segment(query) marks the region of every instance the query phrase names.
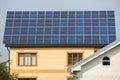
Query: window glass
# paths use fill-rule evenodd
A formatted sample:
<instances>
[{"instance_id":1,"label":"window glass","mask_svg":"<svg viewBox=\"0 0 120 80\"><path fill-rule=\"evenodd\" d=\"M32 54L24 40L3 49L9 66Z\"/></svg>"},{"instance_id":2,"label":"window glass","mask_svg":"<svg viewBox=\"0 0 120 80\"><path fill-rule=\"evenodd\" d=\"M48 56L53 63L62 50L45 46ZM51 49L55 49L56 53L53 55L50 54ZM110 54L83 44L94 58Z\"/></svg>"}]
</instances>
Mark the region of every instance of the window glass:
<instances>
[{"instance_id":1,"label":"window glass","mask_svg":"<svg viewBox=\"0 0 120 80\"><path fill-rule=\"evenodd\" d=\"M24 65L24 60L23 62L24 58L24 55L23 54L19 54L19 65Z\"/></svg>"},{"instance_id":2,"label":"window glass","mask_svg":"<svg viewBox=\"0 0 120 80\"><path fill-rule=\"evenodd\" d=\"M25 57L25 65L30 65L30 54L26 54L24 55Z\"/></svg>"},{"instance_id":3,"label":"window glass","mask_svg":"<svg viewBox=\"0 0 120 80\"><path fill-rule=\"evenodd\" d=\"M18 56L19 61L18 64L24 66L29 66L36 65L36 54L34 53L19 53Z\"/></svg>"},{"instance_id":4,"label":"window glass","mask_svg":"<svg viewBox=\"0 0 120 80\"><path fill-rule=\"evenodd\" d=\"M18 80L36 80L36 78L18 78Z\"/></svg>"},{"instance_id":5,"label":"window glass","mask_svg":"<svg viewBox=\"0 0 120 80\"><path fill-rule=\"evenodd\" d=\"M108 57L104 57L102 60L102 64L105 65L110 65L110 58Z\"/></svg>"},{"instance_id":6,"label":"window glass","mask_svg":"<svg viewBox=\"0 0 120 80\"><path fill-rule=\"evenodd\" d=\"M32 65L35 65L36 63L36 54L32 54Z\"/></svg>"},{"instance_id":7,"label":"window glass","mask_svg":"<svg viewBox=\"0 0 120 80\"><path fill-rule=\"evenodd\" d=\"M82 60L82 53L68 53L68 65L73 65L81 60Z\"/></svg>"}]
</instances>

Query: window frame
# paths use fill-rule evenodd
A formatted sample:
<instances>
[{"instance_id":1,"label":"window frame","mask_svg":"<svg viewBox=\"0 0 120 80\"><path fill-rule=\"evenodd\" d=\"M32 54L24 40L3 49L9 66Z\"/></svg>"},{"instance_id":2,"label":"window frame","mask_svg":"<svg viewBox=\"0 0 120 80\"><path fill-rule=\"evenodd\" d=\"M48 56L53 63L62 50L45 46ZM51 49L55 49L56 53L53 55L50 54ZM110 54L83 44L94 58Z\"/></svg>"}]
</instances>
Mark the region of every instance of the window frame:
<instances>
[{"instance_id":1,"label":"window frame","mask_svg":"<svg viewBox=\"0 0 120 80\"><path fill-rule=\"evenodd\" d=\"M33 66L37 66L37 53L35 52L31 53L27 52L23 53L18 53L18 61L17 62L18 66ZM26 65L25 62L25 54L30 54L30 65ZM22 54L23 54L24 58L23 56L24 60L23 58L23 65L20 65L20 61L19 63L20 60L19 55ZM35 65L32 64L32 54L35 54L36 55L35 64Z\"/></svg>"},{"instance_id":2,"label":"window frame","mask_svg":"<svg viewBox=\"0 0 120 80\"><path fill-rule=\"evenodd\" d=\"M102 58L102 65L105 66L110 66L110 57L106 56Z\"/></svg>"},{"instance_id":3,"label":"window frame","mask_svg":"<svg viewBox=\"0 0 120 80\"><path fill-rule=\"evenodd\" d=\"M69 64L69 54L72 54L72 57L74 53L75 54L81 54L81 60L80 61L83 60L83 52L68 52L67 55L67 66L69 66L74 65L73 61L74 62L73 60L73 56L72 58L72 64ZM79 55L77 55L77 59L79 59L78 56ZM78 61L76 62L75 63L76 64L78 62L80 62Z\"/></svg>"},{"instance_id":4,"label":"window frame","mask_svg":"<svg viewBox=\"0 0 120 80\"><path fill-rule=\"evenodd\" d=\"M28 79L32 80L33 79L37 80L37 78L18 78L18 80L20 79L21 80Z\"/></svg>"}]
</instances>

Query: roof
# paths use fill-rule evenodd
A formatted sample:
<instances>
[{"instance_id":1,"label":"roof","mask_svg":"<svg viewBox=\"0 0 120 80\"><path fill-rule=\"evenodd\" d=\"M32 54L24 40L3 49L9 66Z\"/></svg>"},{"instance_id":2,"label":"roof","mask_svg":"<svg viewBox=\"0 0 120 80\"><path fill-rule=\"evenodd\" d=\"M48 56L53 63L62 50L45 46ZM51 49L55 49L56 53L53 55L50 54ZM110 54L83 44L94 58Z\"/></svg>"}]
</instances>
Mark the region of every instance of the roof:
<instances>
[{"instance_id":1,"label":"roof","mask_svg":"<svg viewBox=\"0 0 120 80\"><path fill-rule=\"evenodd\" d=\"M81 66L82 66L91 61L103 54L104 54L108 51L119 45L120 45L120 40L116 40L118 41L115 41L110 44L99 50L95 53L93 54L81 61L72 66L71 65L68 69L69 72L77 71L80 71L81 70Z\"/></svg>"},{"instance_id":2,"label":"roof","mask_svg":"<svg viewBox=\"0 0 120 80\"><path fill-rule=\"evenodd\" d=\"M115 17L114 12L113 10L109 11L105 11L107 10L103 11L8 11L7 14L5 27L4 38L3 43L7 46L15 46L19 45L26 46L44 46L48 45L53 46L60 45L74 45L72 46L77 45L93 45L91 46L98 45L105 45L110 43L116 40L115 21Z\"/></svg>"}]
</instances>

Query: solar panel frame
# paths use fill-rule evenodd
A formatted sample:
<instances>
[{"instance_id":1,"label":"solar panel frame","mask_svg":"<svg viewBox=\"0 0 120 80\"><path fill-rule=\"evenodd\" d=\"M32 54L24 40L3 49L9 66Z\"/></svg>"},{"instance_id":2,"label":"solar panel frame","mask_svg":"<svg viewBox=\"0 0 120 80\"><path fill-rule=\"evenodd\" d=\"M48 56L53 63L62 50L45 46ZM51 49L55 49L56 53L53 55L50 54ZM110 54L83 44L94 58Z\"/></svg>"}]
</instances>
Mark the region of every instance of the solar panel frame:
<instances>
[{"instance_id":1,"label":"solar panel frame","mask_svg":"<svg viewBox=\"0 0 120 80\"><path fill-rule=\"evenodd\" d=\"M8 44L19 44L17 45L23 44L30 45L28 44L40 45L49 44L53 45L72 44L72 45L74 44L78 45L79 44L91 44L89 45L98 44L108 44L115 40L116 40L115 23L115 18L114 11L8 11L7 14L5 28L4 39L3 43ZM55 39L56 38L58 39Z\"/></svg>"}]
</instances>

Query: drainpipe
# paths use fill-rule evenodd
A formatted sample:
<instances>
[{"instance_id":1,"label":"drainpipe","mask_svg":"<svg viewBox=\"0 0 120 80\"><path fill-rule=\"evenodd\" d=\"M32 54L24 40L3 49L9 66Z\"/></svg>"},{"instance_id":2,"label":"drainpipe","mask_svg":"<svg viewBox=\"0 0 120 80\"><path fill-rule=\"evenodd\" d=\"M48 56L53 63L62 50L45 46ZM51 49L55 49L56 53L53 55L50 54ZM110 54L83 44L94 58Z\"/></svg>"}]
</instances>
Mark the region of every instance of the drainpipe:
<instances>
[{"instance_id":1,"label":"drainpipe","mask_svg":"<svg viewBox=\"0 0 120 80\"><path fill-rule=\"evenodd\" d=\"M71 75L72 75L74 80L79 80L77 74L72 73Z\"/></svg>"},{"instance_id":2,"label":"drainpipe","mask_svg":"<svg viewBox=\"0 0 120 80\"><path fill-rule=\"evenodd\" d=\"M73 72L72 71L69 67L67 70L70 74L71 75L73 76L73 80L79 80L78 75Z\"/></svg>"},{"instance_id":3,"label":"drainpipe","mask_svg":"<svg viewBox=\"0 0 120 80\"><path fill-rule=\"evenodd\" d=\"M8 46L7 48L8 52L9 56L8 54L9 58L8 62L9 68L8 70L10 74L10 51Z\"/></svg>"}]
</instances>

